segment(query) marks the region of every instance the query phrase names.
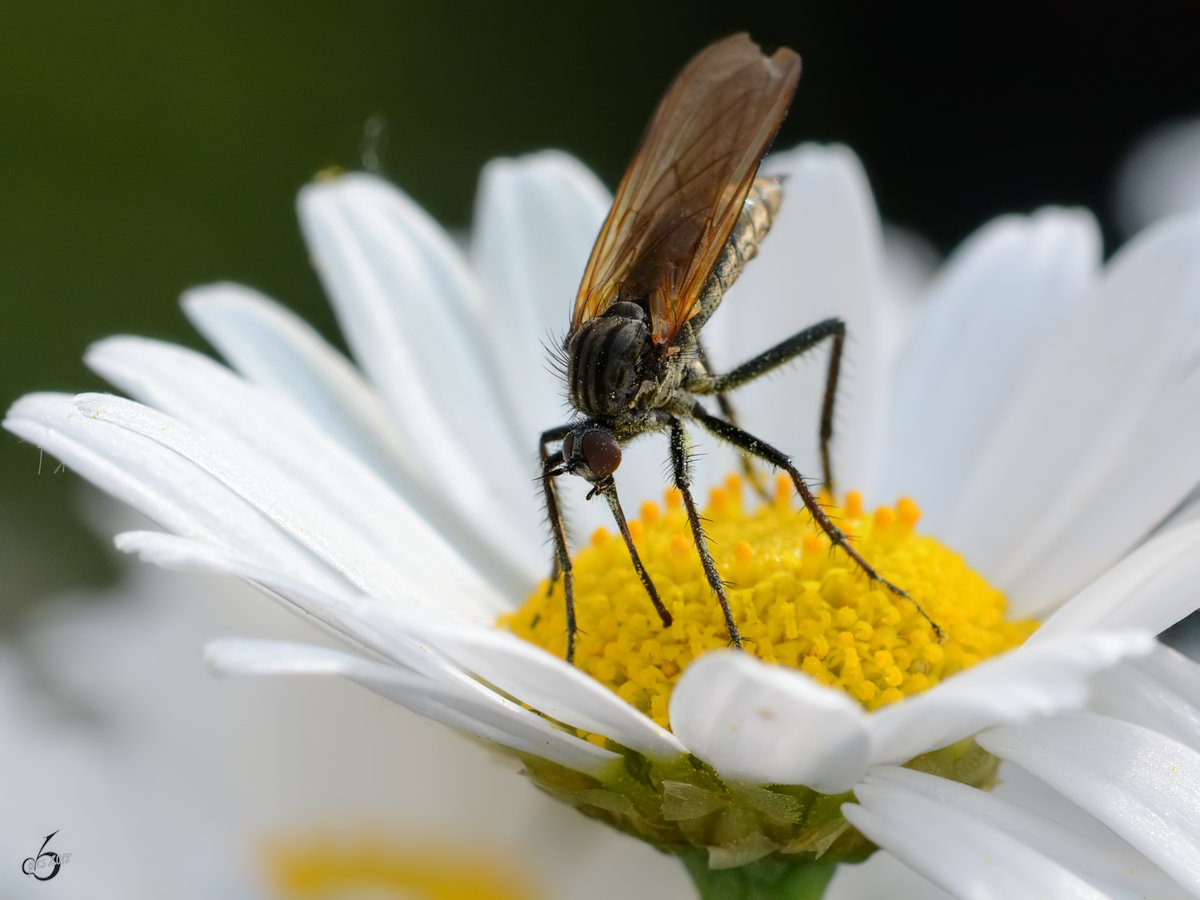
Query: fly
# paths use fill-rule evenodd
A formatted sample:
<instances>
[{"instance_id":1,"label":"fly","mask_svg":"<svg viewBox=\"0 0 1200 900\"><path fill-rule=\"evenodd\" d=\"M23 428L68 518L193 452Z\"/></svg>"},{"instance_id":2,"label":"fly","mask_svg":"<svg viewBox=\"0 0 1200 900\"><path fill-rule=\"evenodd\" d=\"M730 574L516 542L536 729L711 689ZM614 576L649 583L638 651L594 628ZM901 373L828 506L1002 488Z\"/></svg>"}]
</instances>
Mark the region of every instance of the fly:
<instances>
[{"instance_id":1,"label":"fly","mask_svg":"<svg viewBox=\"0 0 1200 900\"><path fill-rule=\"evenodd\" d=\"M588 497L602 496L610 508L640 580L665 627L673 622L633 543L613 479L626 444L644 433L665 432L669 437L672 480L680 494L706 578L721 607L732 644L742 646L723 583L707 545L690 484L687 421L740 450L745 466L755 457L787 473L810 514L834 546L840 547L867 576L903 598L908 594L879 575L828 516L804 478L785 454L740 428L726 394L829 340L832 345L819 430L824 483L833 489L829 453L836 388L846 328L839 317L818 322L724 375L711 371L698 334L769 231L783 198L780 179L756 177L759 164L780 125L797 86L801 59L787 47L767 56L743 33L713 43L688 63L662 99L624 176L586 267L562 350L568 399L578 415L572 422L544 432L540 438L541 478L555 547L551 585L562 576L565 592L568 661L573 661L576 633L573 573L555 480L562 474L580 475L592 485ZM709 413L697 397L714 396L721 414Z\"/></svg>"}]
</instances>

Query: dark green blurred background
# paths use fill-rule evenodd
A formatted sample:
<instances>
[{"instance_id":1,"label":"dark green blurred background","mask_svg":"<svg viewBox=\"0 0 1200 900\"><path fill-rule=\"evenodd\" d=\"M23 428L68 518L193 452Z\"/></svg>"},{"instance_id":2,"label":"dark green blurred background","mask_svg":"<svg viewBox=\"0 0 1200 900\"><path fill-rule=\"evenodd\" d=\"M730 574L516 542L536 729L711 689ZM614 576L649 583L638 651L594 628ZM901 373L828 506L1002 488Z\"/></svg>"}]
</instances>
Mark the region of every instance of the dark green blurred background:
<instances>
[{"instance_id":1,"label":"dark green blurred background","mask_svg":"<svg viewBox=\"0 0 1200 900\"><path fill-rule=\"evenodd\" d=\"M948 248L990 214L1052 202L1086 204L1104 215L1112 170L1135 136L1167 118L1200 113L1195 2L1090 5L1059 0L994 6L795 2L746 6L643 2L498 4L370 2L145 2L70 0L54 3L8 2L0 12L0 303L3 310L0 403L34 389L80 390L101 386L78 362L85 345L103 335L127 330L199 345L175 305L182 288L217 279L242 280L286 302L336 340L330 315L306 260L292 212L295 190L323 166L359 166L364 125L377 115L386 125L378 153L383 170L448 225L468 225L477 170L488 158L552 146L566 148L594 167L610 185L617 179L652 106L676 69L705 42L747 28L762 44L794 46L805 59L800 91L779 143L811 139L845 141L863 156L885 215ZM6 433L0 437L0 608L10 619L23 602L53 588L92 581L105 573L107 553L71 511L79 482Z\"/></svg>"}]
</instances>

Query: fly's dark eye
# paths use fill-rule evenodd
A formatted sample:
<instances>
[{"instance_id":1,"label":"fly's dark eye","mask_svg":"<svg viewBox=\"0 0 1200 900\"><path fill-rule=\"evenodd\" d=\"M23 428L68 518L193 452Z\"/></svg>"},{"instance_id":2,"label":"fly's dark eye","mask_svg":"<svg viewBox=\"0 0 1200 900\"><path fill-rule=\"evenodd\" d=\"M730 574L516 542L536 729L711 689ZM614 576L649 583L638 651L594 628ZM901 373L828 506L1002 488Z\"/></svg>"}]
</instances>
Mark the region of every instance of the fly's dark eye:
<instances>
[{"instance_id":1,"label":"fly's dark eye","mask_svg":"<svg viewBox=\"0 0 1200 900\"><path fill-rule=\"evenodd\" d=\"M619 466L622 455L620 447L612 434L598 430L585 433L581 440L582 455L586 464L593 474L601 478L610 476Z\"/></svg>"},{"instance_id":2,"label":"fly's dark eye","mask_svg":"<svg viewBox=\"0 0 1200 900\"><path fill-rule=\"evenodd\" d=\"M575 433L572 431L565 436L562 441L561 449L564 461L570 461L574 454Z\"/></svg>"}]
</instances>

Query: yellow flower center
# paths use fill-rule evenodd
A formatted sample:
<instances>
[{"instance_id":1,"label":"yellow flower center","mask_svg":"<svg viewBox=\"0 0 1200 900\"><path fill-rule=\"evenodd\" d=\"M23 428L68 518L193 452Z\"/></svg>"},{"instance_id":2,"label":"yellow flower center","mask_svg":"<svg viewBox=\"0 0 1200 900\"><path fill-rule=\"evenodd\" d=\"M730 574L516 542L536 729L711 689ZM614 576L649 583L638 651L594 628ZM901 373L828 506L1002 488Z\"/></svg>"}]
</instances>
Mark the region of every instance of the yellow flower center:
<instances>
[{"instance_id":1,"label":"yellow flower center","mask_svg":"<svg viewBox=\"0 0 1200 900\"><path fill-rule=\"evenodd\" d=\"M740 478L733 476L711 493L705 530L747 652L767 661L797 668L827 685L841 689L870 711L928 688L956 672L1022 643L1038 625L1035 621L1006 621L1006 597L938 540L914 531L921 512L911 498L866 513L859 493L849 492L842 507L826 507L866 560L911 597L911 602L868 580L844 552L834 548L808 515L798 514L790 479L779 478L773 500L747 512ZM647 501L629 528L642 559L674 621L664 628L636 574L620 537L600 528L573 561L578 629L574 664L667 728L670 692L681 673L702 653L730 646L721 610L706 580L678 494L669 491L664 507ZM558 655L566 656L566 628L562 580L548 593L544 582L518 611L502 618L500 625ZM912 601L916 602L942 630L941 640Z\"/></svg>"}]
</instances>

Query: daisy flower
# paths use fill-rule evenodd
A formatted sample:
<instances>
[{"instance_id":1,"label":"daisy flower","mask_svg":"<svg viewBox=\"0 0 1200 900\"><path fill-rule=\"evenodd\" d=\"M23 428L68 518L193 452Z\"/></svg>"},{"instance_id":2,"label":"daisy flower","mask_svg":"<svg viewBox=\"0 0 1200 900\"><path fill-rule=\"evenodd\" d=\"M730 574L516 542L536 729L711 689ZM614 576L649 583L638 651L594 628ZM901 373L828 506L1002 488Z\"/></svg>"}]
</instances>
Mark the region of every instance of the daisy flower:
<instances>
[{"instance_id":1,"label":"daisy flower","mask_svg":"<svg viewBox=\"0 0 1200 900\"><path fill-rule=\"evenodd\" d=\"M866 558L916 598L945 634L941 641L911 603L871 586L817 535L786 489L761 504L723 474L736 463L716 446L694 462L694 483L712 486L707 527L748 652L731 651L674 499L643 503L633 535L675 623L661 627L622 549L578 493L567 498L577 536L593 535L575 559L580 630L575 666L566 665L561 586L547 596L548 555L532 482L536 436L566 416L538 341L565 326L570 298L609 200L592 176L560 153L492 163L484 172L470 249L465 253L402 193L366 174L323 179L301 193L304 233L358 367L280 306L248 289L221 284L188 293L184 311L230 365L160 342L120 336L92 347L87 362L128 396L35 394L17 401L5 424L165 528L119 535L118 547L166 567L242 577L358 647L361 652L234 638L208 645L208 661L221 673L337 674L518 758L538 787L589 815L680 857L704 895L810 896L852 890L861 867L906 868L956 896L1200 893L1200 671L1150 637L1197 607L1200 527L1187 500L1199 480L1200 218L1163 222L1102 265L1096 223L1083 211L1050 210L993 221L958 250L916 304L906 304L886 280L877 214L858 163L845 149L805 148L768 159L767 169L787 175L785 206L764 246L705 331L716 368L725 369L826 315L842 315L852 336L837 425L836 474L849 491L834 509ZM749 386L735 397L745 425L813 471L820 365ZM664 449L648 438L630 448L619 474L624 497L655 497Z\"/></svg>"}]
</instances>

